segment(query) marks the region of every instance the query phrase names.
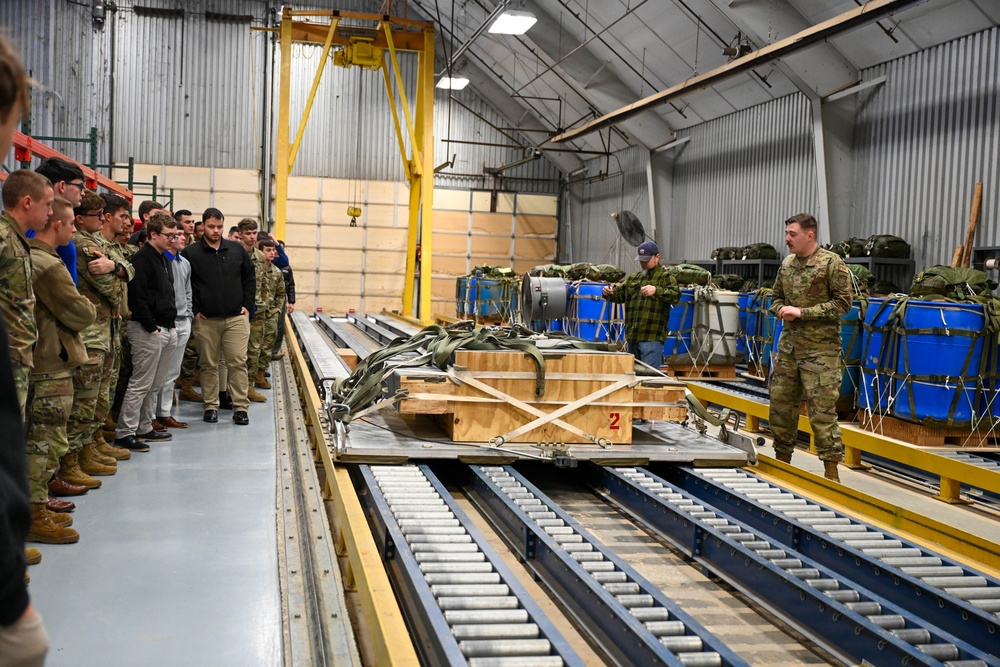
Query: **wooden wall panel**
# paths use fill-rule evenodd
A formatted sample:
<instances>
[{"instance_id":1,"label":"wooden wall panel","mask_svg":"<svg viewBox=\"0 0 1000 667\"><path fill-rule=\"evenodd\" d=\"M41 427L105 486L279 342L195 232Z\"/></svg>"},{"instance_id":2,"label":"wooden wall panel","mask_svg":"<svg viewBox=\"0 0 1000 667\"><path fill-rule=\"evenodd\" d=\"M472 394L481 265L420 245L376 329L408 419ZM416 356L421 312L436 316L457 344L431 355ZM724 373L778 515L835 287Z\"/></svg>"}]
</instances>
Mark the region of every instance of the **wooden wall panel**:
<instances>
[{"instance_id":1,"label":"wooden wall panel","mask_svg":"<svg viewBox=\"0 0 1000 667\"><path fill-rule=\"evenodd\" d=\"M315 201L287 200L286 211L286 222L309 223L316 223L319 216L319 204Z\"/></svg>"},{"instance_id":2,"label":"wooden wall panel","mask_svg":"<svg viewBox=\"0 0 1000 667\"><path fill-rule=\"evenodd\" d=\"M402 213L401 223L400 226L405 228L407 223L407 208L401 207L397 208L391 205L379 204L370 204L366 207L363 207L363 222L369 226L390 227L397 227L397 211Z\"/></svg>"},{"instance_id":3,"label":"wooden wall panel","mask_svg":"<svg viewBox=\"0 0 1000 667\"><path fill-rule=\"evenodd\" d=\"M186 209L191 210L196 219L200 220L202 212L206 209L212 206L212 193L205 191L175 190L174 195L174 210Z\"/></svg>"},{"instance_id":4,"label":"wooden wall panel","mask_svg":"<svg viewBox=\"0 0 1000 667\"><path fill-rule=\"evenodd\" d=\"M286 223L285 241L286 245L300 246L310 248L315 252L316 243L318 236L318 224Z\"/></svg>"},{"instance_id":5,"label":"wooden wall panel","mask_svg":"<svg viewBox=\"0 0 1000 667\"><path fill-rule=\"evenodd\" d=\"M507 192L499 192L497 195L496 212L509 214L514 212L515 208L515 194Z\"/></svg>"},{"instance_id":6,"label":"wooden wall panel","mask_svg":"<svg viewBox=\"0 0 1000 667\"><path fill-rule=\"evenodd\" d=\"M213 169L211 187L216 192L252 193L259 196L259 176L255 170L233 169Z\"/></svg>"},{"instance_id":7,"label":"wooden wall panel","mask_svg":"<svg viewBox=\"0 0 1000 667\"><path fill-rule=\"evenodd\" d=\"M469 215L468 211L443 211L435 210L433 213L433 231L452 231L467 232L469 227Z\"/></svg>"},{"instance_id":8,"label":"wooden wall panel","mask_svg":"<svg viewBox=\"0 0 1000 667\"><path fill-rule=\"evenodd\" d=\"M558 197L551 195L541 195L519 194L517 197L517 209L520 214L537 215L557 216L558 212Z\"/></svg>"},{"instance_id":9,"label":"wooden wall panel","mask_svg":"<svg viewBox=\"0 0 1000 667\"><path fill-rule=\"evenodd\" d=\"M402 296L404 276L399 274L392 274L374 273L369 270L365 275L364 287L366 293L373 293L379 296L387 297L392 296Z\"/></svg>"},{"instance_id":10,"label":"wooden wall panel","mask_svg":"<svg viewBox=\"0 0 1000 667\"><path fill-rule=\"evenodd\" d=\"M458 276L467 274L470 269L469 264L466 258L450 257L442 257L436 255L433 260L432 268L434 276L443 275Z\"/></svg>"},{"instance_id":11,"label":"wooden wall panel","mask_svg":"<svg viewBox=\"0 0 1000 667\"><path fill-rule=\"evenodd\" d=\"M542 261L534 259L515 259L513 265L514 270L517 274L522 275L526 273L536 266L552 262Z\"/></svg>"},{"instance_id":12,"label":"wooden wall panel","mask_svg":"<svg viewBox=\"0 0 1000 667\"><path fill-rule=\"evenodd\" d=\"M353 200L356 182L343 179L330 179L326 178L322 179L321 194L322 201L338 201L347 202Z\"/></svg>"},{"instance_id":13,"label":"wooden wall panel","mask_svg":"<svg viewBox=\"0 0 1000 667\"><path fill-rule=\"evenodd\" d=\"M490 212L491 197L491 193L484 191L472 191L472 211L486 212Z\"/></svg>"},{"instance_id":14,"label":"wooden wall panel","mask_svg":"<svg viewBox=\"0 0 1000 667\"><path fill-rule=\"evenodd\" d=\"M316 201L318 199L319 185L319 179L314 177L291 176L288 180L288 199L300 199Z\"/></svg>"},{"instance_id":15,"label":"wooden wall panel","mask_svg":"<svg viewBox=\"0 0 1000 667\"><path fill-rule=\"evenodd\" d=\"M537 235L546 236L554 238L557 232L558 220L555 216L527 215L519 214L515 220L515 232L518 237L529 235Z\"/></svg>"},{"instance_id":16,"label":"wooden wall panel","mask_svg":"<svg viewBox=\"0 0 1000 667\"><path fill-rule=\"evenodd\" d=\"M320 247L324 249L359 249L362 247L363 231L362 227L335 226L325 224L321 226L320 237Z\"/></svg>"},{"instance_id":17,"label":"wooden wall panel","mask_svg":"<svg viewBox=\"0 0 1000 667\"><path fill-rule=\"evenodd\" d=\"M452 190L441 188L435 188L433 206L436 215L438 210L452 210L466 212L469 210L470 200L470 194L468 190Z\"/></svg>"},{"instance_id":18,"label":"wooden wall panel","mask_svg":"<svg viewBox=\"0 0 1000 667\"><path fill-rule=\"evenodd\" d=\"M207 191L212 178L211 169L207 167L186 167L170 165L166 165L163 170L163 180L169 183L169 187L173 188L177 191ZM256 188L256 174L253 180ZM139 179L149 181L149 177ZM158 182L161 177L158 173Z\"/></svg>"},{"instance_id":19,"label":"wooden wall panel","mask_svg":"<svg viewBox=\"0 0 1000 667\"><path fill-rule=\"evenodd\" d=\"M455 299L456 282L455 278L438 278L436 277L432 279L432 298L439 299Z\"/></svg>"},{"instance_id":20,"label":"wooden wall panel","mask_svg":"<svg viewBox=\"0 0 1000 667\"><path fill-rule=\"evenodd\" d=\"M382 250L383 251L398 251L405 252L407 247L407 230L403 229L377 228L370 228L366 230L365 248L370 251Z\"/></svg>"},{"instance_id":21,"label":"wooden wall panel","mask_svg":"<svg viewBox=\"0 0 1000 667\"><path fill-rule=\"evenodd\" d=\"M392 204L396 203L396 188L397 184L393 182L372 181L367 183L367 200L368 204L377 203ZM365 185L363 182L360 189L363 194L365 191ZM408 200L404 198L400 203L404 203Z\"/></svg>"},{"instance_id":22,"label":"wooden wall panel","mask_svg":"<svg viewBox=\"0 0 1000 667\"><path fill-rule=\"evenodd\" d=\"M320 293L352 295L360 297L362 287L361 283L362 277L358 272L324 271L319 272L318 288Z\"/></svg>"},{"instance_id":23,"label":"wooden wall panel","mask_svg":"<svg viewBox=\"0 0 1000 667\"><path fill-rule=\"evenodd\" d=\"M369 250L366 254L367 257L366 262L367 270L372 271L379 271L397 274L402 278L405 271L406 257L406 253L401 251L381 251Z\"/></svg>"},{"instance_id":24,"label":"wooden wall panel","mask_svg":"<svg viewBox=\"0 0 1000 667\"><path fill-rule=\"evenodd\" d=\"M515 238L515 257L530 259L533 258L540 258L551 262L555 257L555 239L533 238Z\"/></svg>"},{"instance_id":25,"label":"wooden wall panel","mask_svg":"<svg viewBox=\"0 0 1000 667\"><path fill-rule=\"evenodd\" d=\"M477 212L473 213L471 222L473 234L500 234L510 236L512 227L512 220L509 214Z\"/></svg>"},{"instance_id":26,"label":"wooden wall panel","mask_svg":"<svg viewBox=\"0 0 1000 667\"><path fill-rule=\"evenodd\" d=\"M433 253L435 257L440 254L457 255L466 256L468 253L468 246L469 236L460 234L434 233L432 236L432 243Z\"/></svg>"},{"instance_id":27,"label":"wooden wall panel","mask_svg":"<svg viewBox=\"0 0 1000 667\"><path fill-rule=\"evenodd\" d=\"M480 256L487 257L506 257L509 261L510 255L511 241L510 237L478 235L471 236L472 244L472 253L473 259Z\"/></svg>"}]
</instances>

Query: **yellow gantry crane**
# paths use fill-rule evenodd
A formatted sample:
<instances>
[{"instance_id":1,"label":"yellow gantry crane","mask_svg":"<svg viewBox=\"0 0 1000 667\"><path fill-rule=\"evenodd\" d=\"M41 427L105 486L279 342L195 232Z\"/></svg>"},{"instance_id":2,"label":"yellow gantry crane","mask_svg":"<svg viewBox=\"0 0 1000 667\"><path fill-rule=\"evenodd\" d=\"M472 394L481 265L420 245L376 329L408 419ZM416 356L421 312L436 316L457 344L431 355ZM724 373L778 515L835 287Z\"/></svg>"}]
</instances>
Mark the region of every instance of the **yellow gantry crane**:
<instances>
[{"instance_id":1,"label":"yellow gantry crane","mask_svg":"<svg viewBox=\"0 0 1000 667\"><path fill-rule=\"evenodd\" d=\"M332 47L339 46L333 64L344 67L355 66L382 71L404 169L409 185L408 245L402 310L404 315L413 316L415 278L419 266L419 301L416 316L425 323L432 323L431 301L432 213L434 169L433 116L434 86L434 23L389 16L332 10L294 10L284 7L278 32L281 54L275 184L275 230L277 238L283 238L285 230L289 176L302 140L308 118ZM294 142L290 142L290 95L292 42L323 44L323 49ZM418 53L418 80L416 88L415 113L411 114L397 57L398 50ZM411 151L408 157L397 105L397 95L402 110ZM328 18L329 24L297 19ZM350 22L351 26L341 26L342 21Z\"/></svg>"}]
</instances>

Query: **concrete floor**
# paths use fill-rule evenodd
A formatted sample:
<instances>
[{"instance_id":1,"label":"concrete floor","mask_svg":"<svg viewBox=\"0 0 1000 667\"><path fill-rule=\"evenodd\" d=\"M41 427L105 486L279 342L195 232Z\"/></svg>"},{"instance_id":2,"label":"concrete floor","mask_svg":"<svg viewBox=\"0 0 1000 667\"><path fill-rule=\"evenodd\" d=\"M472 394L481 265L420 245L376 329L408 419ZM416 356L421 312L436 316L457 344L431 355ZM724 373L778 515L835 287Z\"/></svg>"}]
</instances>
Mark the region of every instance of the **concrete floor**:
<instances>
[{"instance_id":1,"label":"concrete floor","mask_svg":"<svg viewBox=\"0 0 1000 667\"><path fill-rule=\"evenodd\" d=\"M134 453L101 487L75 499L74 526L82 536L76 545L40 545L44 561L30 568L32 601L43 617L51 639L48 667L193 665L232 666L280 665L283 661L281 615L276 538L276 470L274 413L272 403L250 405L250 427L234 426L231 411L220 411L219 424L204 424L201 405L182 401L175 417L190 424L190 428L173 430L174 440L152 445L150 453Z\"/></svg>"}]
</instances>

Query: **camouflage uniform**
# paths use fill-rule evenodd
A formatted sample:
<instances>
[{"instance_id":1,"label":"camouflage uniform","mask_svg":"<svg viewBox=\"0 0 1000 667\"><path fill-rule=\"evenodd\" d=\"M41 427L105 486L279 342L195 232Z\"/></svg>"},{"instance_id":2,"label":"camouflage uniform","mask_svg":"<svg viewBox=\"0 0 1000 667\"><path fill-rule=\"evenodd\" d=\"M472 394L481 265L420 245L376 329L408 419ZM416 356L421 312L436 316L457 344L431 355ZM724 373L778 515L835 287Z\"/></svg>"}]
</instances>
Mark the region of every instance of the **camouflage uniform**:
<instances>
[{"instance_id":1,"label":"camouflage uniform","mask_svg":"<svg viewBox=\"0 0 1000 667\"><path fill-rule=\"evenodd\" d=\"M92 275L87 268L88 263L97 257L95 250L123 266L129 280L134 274L134 270L117 249L117 244L106 240L100 231L92 234L79 230L73 237L77 249L78 289L95 307L97 315L94 323L81 332L81 337L86 348L89 360L87 364L77 368L73 375L74 394L72 411L68 427L70 452L78 452L91 441L110 410L110 398L120 345L120 310L127 283L113 274Z\"/></svg>"},{"instance_id":2,"label":"camouflage uniform","mask_svg":"<svg viewBox=\"0 0 1000 667\"><path fill-rule=\"evenodd\" d=\"M110 387L114 390L113 394L103 394L99 397L98 414L105 407L104 412L105 418L112 410L116 414L121 405L128 382L132 372L131 349L126 333L126 325L131 315L128 306L128 291L127 284L123 284L121 299L121 316L116 323L117 329L113 331L117 345ZM114 261L123 263L129 272L129 281L134 275L134 270L130 262L132 256L138 251L138 247L130 244L122 244L112 241L109 246L113 253L112 257ZM107 406L102 405L106 397L108 402Z\"/></svg>"},{"instance_id":3,"label":"camouflage uniform","mask_svg":"<svg viewBox=\"0 0 1000 667\"><path fill-rule=\"evenodd\" d=\"M250 255L254 269L256 290L255 295L255 311L251 320L251 329L248 341L247 360L249 378L252 385L256 372L257 360L261 353L264 323L266 318L266 309L269 304L267 277L269 272L269 266L266 262L263 252L255 248Z\"/></svg>"},{"instance_id":4,"label":"camouflage uniform","mask_svg":"<svg viewBox=\"0 0 1000 667\"><path fill-rule=\"evenodd\" d=\"M31 262L29 245L16 221L5 213L0 216L0 305L8 329L11 360L22 417L26 417L25 408L28 394L30 373L33 363L32 351L37 338L37 330L34 315L35 298L31 285Z\"/></svg>"},{"instance_id":5,"label":"camouflage uniform","mask_svg":"<svg viewBox=\"0 0 1000 667\"><path fill-rule=\"evenodd\" d=\"M794 254L784 259L775 280L771 312L776 315L783 306L793 306L802 309L802 318L784 322L770 382L770 407L769 420L776 452L791 454L798 432L799 408L803 391L808 401L809 420L814 433L817 452L821 460L838 462L843 460L843 446L837 421L836 406L842 379L841 358L840 319L850 309L852 301L849 272L839 255L819 247L809 258L800 259Z\"/></svg>"},{"instance_id":6,"label":"camouflage uniform","mask_svg":"<svg viewBox=\"0 0 1000 667\"><path fill-rule=\"evenodd\" d=\"M79 332L93 324L96 316L95 307L86 297L80 294L62 260L51 247L33 238L30 242L33 268L32 285L37 298L34 309L39 337L34 352L34 367L31 376L31 400L26 444L27 448L29 489L32 503L45 503L48 497L47 483L56 469L60 458L68 452L67 424L73 404L73 385L72 372L75 367L88 362L88 356Z\"/></svg>"},{"instance_id":7,"label":"camouflage uniform","mask_svg":"<svg viewBox=\"0 0 1000 667\"><path fill-rule=\"evenodd\" d=\"M270 363L277 332L277 326L281 310L285 303L285 283L281 271L272 264L267 264L263 273L258 275L257 313L251 322L250 341L248 348L248 371L251 381L266 369Z\"/></svg>"}]
</instances>

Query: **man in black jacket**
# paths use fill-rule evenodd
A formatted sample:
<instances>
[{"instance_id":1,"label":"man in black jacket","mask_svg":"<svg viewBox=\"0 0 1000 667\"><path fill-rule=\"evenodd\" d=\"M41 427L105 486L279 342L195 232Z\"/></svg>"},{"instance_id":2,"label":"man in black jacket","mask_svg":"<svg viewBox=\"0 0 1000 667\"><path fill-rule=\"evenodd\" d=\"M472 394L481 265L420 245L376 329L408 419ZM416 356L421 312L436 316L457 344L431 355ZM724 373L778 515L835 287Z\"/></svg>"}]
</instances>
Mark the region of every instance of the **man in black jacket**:
<instances>
[{"instance_id":1,"label":"man in black jacket","mask_svg":"<svg viewBox=\"0 0 1000 667\"><path fill-rule=\"evenodd\" d=\"M203 213L204 233L201 239L185 248L181 253L190 263L194 318L192 335L197 342L200 356L201 384L205 410L204 421L214 424L218 420L220 350L229 373L228 384L234 412L233 421L239 425L248 425L249 382L246 364L250 328L249 317L255 305L256 280L251 259L240 243L223 239L224 217L219 209L209 208Z\"/></svg>"},{"instance_id":2,"label":"man in black jacket","mask_svg":"<svg viewBox=\"0 0 1000 667\"><path fill-rule=\"evenodd\" d=\"M115 445L135 451L148 451L147 442L171 439L170 433L155 431L152 425L156 398L169 370L169 360L177 343L175 324L176 308L172 271L163 252L180 231L175 220L168 213L158 212L149 217L146 228L148 240L131 259L136 274L129 284L128 301L131 317L127 324L127 334L131 348L132 370L122 403L115 435Z\"/></svg>"}]
</instances>

